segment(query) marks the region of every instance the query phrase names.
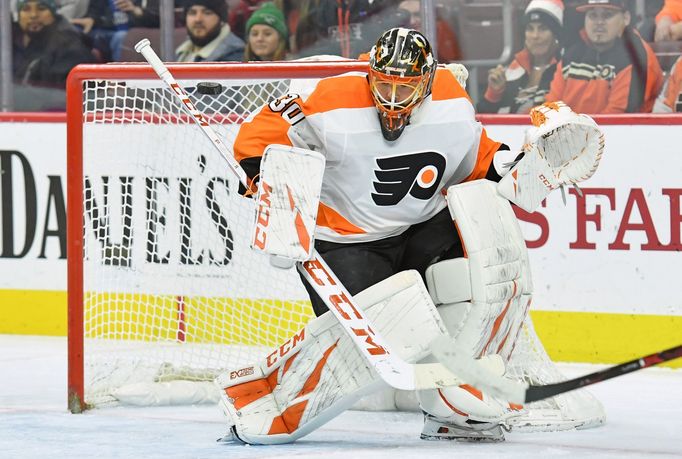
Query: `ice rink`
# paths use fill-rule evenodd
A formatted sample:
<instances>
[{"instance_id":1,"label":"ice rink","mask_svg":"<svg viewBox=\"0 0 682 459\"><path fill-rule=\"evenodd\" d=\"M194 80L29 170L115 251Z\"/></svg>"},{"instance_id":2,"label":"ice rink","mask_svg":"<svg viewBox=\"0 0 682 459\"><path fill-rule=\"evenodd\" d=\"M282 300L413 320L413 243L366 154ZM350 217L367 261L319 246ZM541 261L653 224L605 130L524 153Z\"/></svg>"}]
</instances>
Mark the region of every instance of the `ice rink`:
<instances>
[{"instance_id":1,"label":"ice rink","mask_svg":"<svg viewBox=\"0 0 682 459\"><path fill-rule=\"evenodd\" d=\"M226 423L217 406L96 409L80 415L71 415L66 409L66 338L0 335L0 458L231 458L442 458L578 458L682 458L682 371L654 368L641 371L592 386L591 390L604 404L607 415L607 425L596 429L551 433L507 433L507 442L496 444L468 444L452 442L427 442L418 439L422 421L418 413L348 412L297 443L283 446L247 446L215 443L216 438L224 434ZM560 365L561 369L570 377L593 371L599 367L583 365Z\"/></svg>"}]
</instances>

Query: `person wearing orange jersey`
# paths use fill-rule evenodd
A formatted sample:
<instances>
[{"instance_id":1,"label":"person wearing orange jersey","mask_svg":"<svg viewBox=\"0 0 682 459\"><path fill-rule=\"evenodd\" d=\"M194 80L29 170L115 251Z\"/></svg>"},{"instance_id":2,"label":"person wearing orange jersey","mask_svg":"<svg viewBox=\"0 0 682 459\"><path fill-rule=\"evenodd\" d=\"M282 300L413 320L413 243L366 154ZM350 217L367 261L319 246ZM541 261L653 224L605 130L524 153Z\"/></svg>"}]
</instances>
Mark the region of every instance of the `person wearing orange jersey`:
<instances>
[{"instance_id":1,"label":"person wearing orange jersey","mask_svg":"<svg viewBox=\"0 0 682 459\"><path fill-rule=\"evenodd\" d=\"M478 105L479 113L528 113L533 107L543 103L556 68L561 51L560 38L562 33L563 15L563 3L559 0L532 0L526 8L524 18L524 47L514 58L508 67L498 66L489 71L487 89Z\"/></svg>"},{"instance_id":2,"label":"person wearing orange jersey","mask_svg":"<svg viewBox=\"0 0 682 459\"><path fill-rule=\"evenodd\" d=\"M586 0L576 11L585 13L585 22L581 40L565 52L555 72L546 101L551 102L562 100L579 113L617 113L650 112L663 82L663 74L657 59L651 48L630 25L632 18L624 0Z\"/></svg>"},{"instance_id":3,"label":"person wearing orange jersey","mask_svg":"<svg viewBox=\"0 0 682 459\"><path fill-rule=\"evenodd\" d=\"M653 111L655 113L661 113L682 112L682 57L679 57L672 66L668 78L655 103Z\"/></svg>"},{"instance_id":4,"label":"person wearing orange jersey","mask_svg":"<svg viewBox=\"0 0 682 459\"><path fill-rule=\"evenodd\" d=\"M665 0L663 7L656 16L655 21L656 25L654 39L657 42L663 41L682 40L682 0Z\"/></svg>"}]
</instances>

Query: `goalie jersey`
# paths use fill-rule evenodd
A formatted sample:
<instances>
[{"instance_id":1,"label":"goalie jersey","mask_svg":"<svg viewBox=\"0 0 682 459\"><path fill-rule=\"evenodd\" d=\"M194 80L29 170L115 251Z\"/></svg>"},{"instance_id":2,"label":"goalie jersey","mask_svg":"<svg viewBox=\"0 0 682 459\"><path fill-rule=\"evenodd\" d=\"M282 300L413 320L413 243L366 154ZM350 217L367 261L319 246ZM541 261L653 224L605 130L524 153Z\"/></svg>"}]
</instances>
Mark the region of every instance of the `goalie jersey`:
<instances>
[{"instance_id":1,"label":"goalie jersey","mask_svg":"<svg viewBox=\"0 0 682 459\"><path fill-rule=\"evenodd\" d=\"M409 226L428 220L446 207L443 191L454 184L486 177L494 155L501 145L489 139L480 123L476 121L473 103L449 70L438 68L430 94L412 113L409 124L397 141L386 141L382 135L377 110L371 97L366 73L354 72L321 80L307 98L292 93L273 101L253 113L241 126L234 144L235 157L252 180L258 176L261 155L269 144L282 144L318 151L326 157L326 163L317 220L316 239L342 243L371 241L402 234Z\"/></svg>"}]
</instances>

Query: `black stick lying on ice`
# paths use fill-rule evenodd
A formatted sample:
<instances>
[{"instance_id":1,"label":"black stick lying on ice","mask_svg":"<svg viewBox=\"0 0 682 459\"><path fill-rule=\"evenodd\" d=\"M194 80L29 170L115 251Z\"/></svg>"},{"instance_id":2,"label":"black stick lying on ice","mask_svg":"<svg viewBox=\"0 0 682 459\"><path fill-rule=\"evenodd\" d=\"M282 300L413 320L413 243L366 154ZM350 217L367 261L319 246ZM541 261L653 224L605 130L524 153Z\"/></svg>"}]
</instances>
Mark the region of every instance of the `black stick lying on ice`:
<instances>
[{"instance_id":1,"label":"black stick lying on ice","mask_svg":"<svg viewBox=\"0 0 682 459\"><path fill-rule=\"evenodd\" d=\"M566 381L552 384L535 386L531 384L526 391L525 402L527 403L539 400L597 383L675 359L682 357L682 345L677 346L660 352L655 353L614 366Z\"/></svg>"},{"instance_id":2,"label":"black stick lying on ice","mask_svg":"<svg viewBox=\"0 0 682 459\"><path fill-rule=\"evenodd\" d=\"M469 384L481 390L486 391L512 402L524 404L544 399L620 376L682 357L682 345L677 346L579 377L561 382L541 385L534 385L511 380L492 373L485 366L471 365L471 359L462 358L463 353L452 346L452 341L448 339L440 339L432 344L432 351L441 363Z\"/></svg>"}]
</instances>

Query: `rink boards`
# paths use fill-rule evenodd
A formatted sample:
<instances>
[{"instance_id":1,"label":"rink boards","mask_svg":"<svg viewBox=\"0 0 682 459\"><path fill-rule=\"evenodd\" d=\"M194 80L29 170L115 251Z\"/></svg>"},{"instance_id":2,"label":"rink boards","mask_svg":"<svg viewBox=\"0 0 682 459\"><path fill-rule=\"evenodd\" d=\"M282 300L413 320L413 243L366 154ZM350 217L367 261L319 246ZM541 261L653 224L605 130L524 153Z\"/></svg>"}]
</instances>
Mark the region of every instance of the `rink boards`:
<instances>
[{"instance_id":1,"label":"rink boards","mask_svg":"<svg viewBox=\"0 0 682 459\"><path fill-rule=\"evenodd\" d=\"M682 157L676 147L682 143L682 128L666 121L627 119L602 121L607 145L602 165L594 177L583 185L583 197L571 191L565 207L558 192L551 195L544 206L532 215L518 213L529 247L535 290L532 315L539 335L553 358L564 361L613 362L680 343L682 324L682 286L679 279L682 266L680 233L682 224L680 173L682 169ZM4 319L0 325L0 333L62 335L66 333L66 268L64 202L66 188L65 143L65 123L56 116L46 120L22 116L27 122L11 122L11 116L1 123L0 158L4 170L3 182L2 233L2 251L0 255L0 301ZM490 136L518 148L522 141L525 120L510 118L486 121ZM287 309L291 306L290 298L280 298Z\"/></svg>"}]
</instances>

